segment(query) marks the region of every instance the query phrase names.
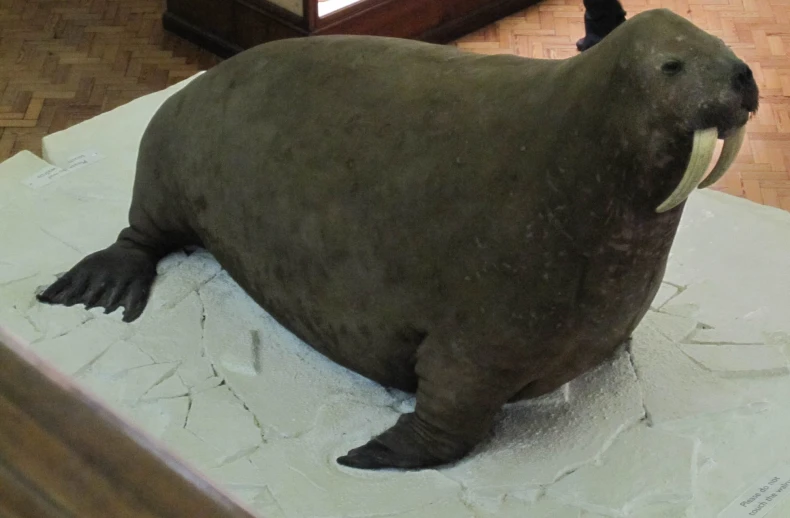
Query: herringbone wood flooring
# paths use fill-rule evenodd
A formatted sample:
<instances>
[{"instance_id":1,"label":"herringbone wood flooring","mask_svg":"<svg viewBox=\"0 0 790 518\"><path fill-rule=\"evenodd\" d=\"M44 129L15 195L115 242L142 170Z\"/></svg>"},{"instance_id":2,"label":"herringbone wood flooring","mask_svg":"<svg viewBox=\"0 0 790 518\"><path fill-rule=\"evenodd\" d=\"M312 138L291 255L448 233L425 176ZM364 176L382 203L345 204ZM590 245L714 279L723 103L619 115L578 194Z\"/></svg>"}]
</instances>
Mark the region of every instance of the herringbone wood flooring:
<instances>
[{"instance_id":1,"label":"herringbone wood flooring","mask_svg":"<svg viewBox=\"0 0 790 518\"><path fill-rule=\"evenodd\" d=\"M164 0L0 0L0 141L0 161L23 149L39 153L43 135L63 129L143 95L162 89L218 62L216 58L192 45L163 31L160 20L164 7Z\"/></svg>"},{"instance_id":2,"label":"herringbone wood flooring","mask_svg":"<svg viewBox=\"0 0 790 518\"><path fill-rule=\"evenodd\" d=\"M0 0L0 161L24 148L38 153L43 135L63 129L135 98L163 88L218 62L214 56L162 30L160 20L165 0ZM760 112L753 122L738 161L715 188L762 203L790 210L790 56L790 0L624 0L629 16L650 8L667 7L722 38L752 66L762 93ZM574 43L583 33L581 0L544 0L540 4L456 41L457 46L479 53L508 53L541 58L562 58L576 54Z\"/></svg>"}]
</instances>

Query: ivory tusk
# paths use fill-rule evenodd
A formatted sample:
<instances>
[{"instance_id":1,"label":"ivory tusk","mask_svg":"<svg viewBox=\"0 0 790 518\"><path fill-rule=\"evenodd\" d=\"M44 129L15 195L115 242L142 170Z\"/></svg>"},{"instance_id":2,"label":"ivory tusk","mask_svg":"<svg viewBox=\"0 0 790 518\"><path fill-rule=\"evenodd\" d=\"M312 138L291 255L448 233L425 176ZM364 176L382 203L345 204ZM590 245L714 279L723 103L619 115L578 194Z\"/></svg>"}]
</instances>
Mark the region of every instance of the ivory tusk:
<instances>
[{"instance_id":1,"label":"ivory tusk","mask_svg":"<svg viewBox=\"0 0 790 518\"><path fill-rule=\"evenodd\" d=\"M706 179L702 181L698 187L700 189L708 187L714 184L725 174L732 164L737 156L743 143L746 133L746 125L739 128L733 135L725 139L719 159L711 172Z\"/></svg>"},{"instance_id":2,"label":"ivory tusk","mask_svg":"<svg viewBox=\"0 0 790 518\"><path fill-rule=\"evenodd\" d=\"M685 201L690 194L700 183L705 175L714 153L717 140L718 132L717 128L714 127L703 130L699 130L694 133L692 150L688 165L678 186L662 204L657 207L656 212L660 213L665 212L675 207Z\"/></svg>"}]
</instances>

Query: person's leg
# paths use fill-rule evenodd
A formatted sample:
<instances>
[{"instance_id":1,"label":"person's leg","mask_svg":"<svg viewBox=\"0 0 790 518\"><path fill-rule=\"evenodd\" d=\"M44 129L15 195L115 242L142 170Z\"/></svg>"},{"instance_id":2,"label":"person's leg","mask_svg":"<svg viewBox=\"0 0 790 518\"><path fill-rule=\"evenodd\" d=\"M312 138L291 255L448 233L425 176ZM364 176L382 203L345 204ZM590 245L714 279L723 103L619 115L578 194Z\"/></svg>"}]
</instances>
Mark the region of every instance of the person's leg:
<instances>
[{"instance_id":1,"label":"person's leg","mask_svg":"<svg viewBox=\"0 0 790 518\"><path fill-rule=\"evenodd\" d=\"M625 21L625 17L626 13L618 0L583 0L585 11L584 22L585 20L585 37L577 41L576 45L578 50L582 51L586 50L599 42L616 27Z\"/></svg>"}]
</instances>

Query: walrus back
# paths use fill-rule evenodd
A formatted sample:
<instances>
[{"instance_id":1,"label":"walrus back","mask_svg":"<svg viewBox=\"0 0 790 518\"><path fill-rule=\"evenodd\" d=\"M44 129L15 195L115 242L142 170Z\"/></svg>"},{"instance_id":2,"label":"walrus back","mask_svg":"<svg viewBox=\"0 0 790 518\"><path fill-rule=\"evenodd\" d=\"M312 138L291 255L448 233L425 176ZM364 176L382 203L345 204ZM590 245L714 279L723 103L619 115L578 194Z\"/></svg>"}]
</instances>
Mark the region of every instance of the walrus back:
<instances>
[{"instance_id":1,"label":"walrus back","mask_svg":"<svg viewBox=\"0 0 790 518\"><path fill-rule=\"evenodd\" d=\"M462 288L478 246L470 236L499 236L497 245L488 251L491 262L524 261L524 225L537 221L536 213L548 199L540 172L547 148L559 146L554 135L529 131L538 121L542 124L554 115L544 107L556 91L524 88L527 83L552 74L557 63L506 56L480 56L412 41L353 37L332 37L278 42L253 49L206 72L164 103L147 131L140 151L150 156L167 193L178 193L189 217L189 226L250 295L308 342L343 364L374 342L393 353L372 377L403 377L417 344L394 337L414 337L443 318L451 298L455 307L478 303ZM322 321L289 319L289 315L318 315L312 305L323 308ZM491 298L500 287L494 281L488 288ZM382 289L391 294L385 302L378 295ZM342 342L345 350L334 355Z\"/></svg>"}]
</instances>

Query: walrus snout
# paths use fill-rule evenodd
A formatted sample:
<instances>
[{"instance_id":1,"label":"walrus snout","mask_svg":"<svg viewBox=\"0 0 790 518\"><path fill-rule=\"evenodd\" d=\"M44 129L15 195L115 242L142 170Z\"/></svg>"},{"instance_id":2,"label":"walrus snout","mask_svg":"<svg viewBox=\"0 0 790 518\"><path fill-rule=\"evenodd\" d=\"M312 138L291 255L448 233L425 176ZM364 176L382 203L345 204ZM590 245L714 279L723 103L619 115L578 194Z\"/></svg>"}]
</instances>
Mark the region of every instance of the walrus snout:
<instances>
[{"instance_id":1,"label":"walrus snout","mask_svg":"<svg viewBox=\"0 0 790 518\"><path fill-rule=\"evenodd\" d=\"M661 213L672 209L683 203L695 188L705 188L711 186L721 178L733 163L744 141L748 119L758 109L759 91L750 68L744 61L737 60L730 68L730 82L724 89L717 102L710 102L705 104L693 133L693 143L689 162L679 183L671 194L656 208L656 212ZM713 157L717 139L723 139L724 143L719 158L709 174L705 176Z\"/></svg>"},{"instance_id":2,"label":"walrus snout","mask_svg":"<svg viewBox=\"0 0 790 518\"><path fill-rule=\"evenodd\" d=\"M701 119L695 129L702 129L715 126L719 129L718 137L724 139L729 137L748 121L750 116L757 111L759 100L759 91L751 69L746 63L738 59L726 64L723 88L719 94L718 100L709 103L701 114Z\"/></svg>"},{"instance_id":3,"label":"walrus snout","mask_svg":"<svg viewBox=\"0 0 790 518\"><path fill-rule=\"evenodd\" d=\"M735 64L732 80L733 87L737 92L741 92L744 96L745 107L751 111L756 110L757 86L751 68L745 63L741 61Z\"/></svg>"},{"instance_id":4,"label":"walrus snout","mask_svg":"<svg viewBox=\"0 0 790 518\"><path fill-rule=\"evenodd\" d=\"M732 89L741 96L741 107L748 112L752 113L757 111L759 100L759 92L751 68L745 63L740 61L735 64L732 79Z\"/></svg>"}]
</instances>

